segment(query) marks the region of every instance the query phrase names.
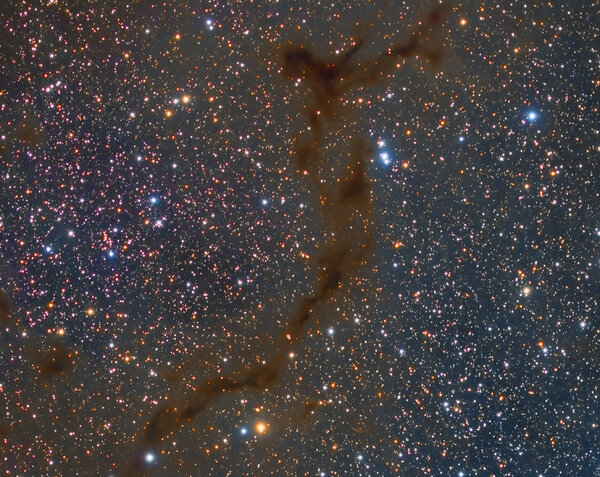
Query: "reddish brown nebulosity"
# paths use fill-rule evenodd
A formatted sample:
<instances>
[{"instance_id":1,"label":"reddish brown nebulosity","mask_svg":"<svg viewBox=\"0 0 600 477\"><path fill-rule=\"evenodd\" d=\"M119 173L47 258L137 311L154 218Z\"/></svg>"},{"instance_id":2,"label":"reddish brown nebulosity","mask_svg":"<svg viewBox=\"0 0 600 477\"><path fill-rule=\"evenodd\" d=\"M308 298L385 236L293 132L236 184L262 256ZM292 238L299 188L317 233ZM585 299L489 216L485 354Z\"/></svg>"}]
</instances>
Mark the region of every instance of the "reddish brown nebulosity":
<instances>
[{"instance_id":1,"label":"reddish brown nebulosity","mask_svg":"<svg viewBox=\"0 0 600 477\"><path fill-rule=\"evenodd\" d=\"M140 448L157 447L180 428L190 422L222 395L246 389L261 391L276 385L286 366L288 356L293 346L302 341L308 324L314 319L316 309L327 302L332 296L368 259L372 243L373 222L371 217L369 181L365 163L372 152L367 140L357 135L350 140L341 165L343 172L333 180L325 178L321 173L325 165L335 161L324 154L324 128L335 121L343 118L344 114L335 110L336 103L349 91L356 87L376 84L394 71L397 58L408 58L422 55L435 65L440 61L439 51L428 42L450 10L449 3L445 2L430 10L411 33L406 42L392 46L370 61L361 65L354 63L355 56L365 44L360 40L341 58L322 59L303 45L287 45L281 49L282 73L290 80L302 78L311 92L314 103L307 108L306 125L311 132L310 136L296 139L295 158L299 171L310 178L317 191L324 235L331 236L323 245L323 251L318 260L320 271L312 291L305 295L287 320L283 331L277 339L278 345L270 358L253 369L240 369L227 376L217 375L206 378L194 391L178 403L158 408L152 415L143 429L139 440ZM139 456L127 471L144 473ZM307 419L315 405L309 402L303 417Z\"/></svg>"}]
</instances>

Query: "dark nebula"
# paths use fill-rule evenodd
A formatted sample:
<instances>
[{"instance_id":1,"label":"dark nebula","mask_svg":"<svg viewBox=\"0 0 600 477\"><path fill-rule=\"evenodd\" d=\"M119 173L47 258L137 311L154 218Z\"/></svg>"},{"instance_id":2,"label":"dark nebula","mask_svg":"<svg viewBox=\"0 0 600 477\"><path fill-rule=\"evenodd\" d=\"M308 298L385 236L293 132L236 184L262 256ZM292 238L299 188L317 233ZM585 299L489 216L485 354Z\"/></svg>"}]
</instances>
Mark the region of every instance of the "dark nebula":
<instances>
[{"instance_id":1,"label":"dark nebula","mask_svg":"<svg viewBox=\"0 0 600 477\"><path fill-rule=\"evenodd\" d=\"M600 34L595 8L584 2L337 1L139 2L107 1L5 0L0 13L0 474L15 476L383 476L600 475L600 284L600 214L597 47Z\"/></svg>"}]
</instances>

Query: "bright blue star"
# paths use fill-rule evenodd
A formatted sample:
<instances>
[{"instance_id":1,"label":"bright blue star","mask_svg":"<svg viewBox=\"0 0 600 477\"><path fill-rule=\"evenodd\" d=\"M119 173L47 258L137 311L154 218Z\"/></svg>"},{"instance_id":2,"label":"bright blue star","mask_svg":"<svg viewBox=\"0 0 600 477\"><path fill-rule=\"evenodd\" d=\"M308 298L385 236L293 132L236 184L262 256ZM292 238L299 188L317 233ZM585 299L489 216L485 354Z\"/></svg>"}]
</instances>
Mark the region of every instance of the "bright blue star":
<instances>
[{"instance_id":1,"label":"bright blue star","mask_svg":"<svg viewBox=\"0 0 600 477\"><path fill-rule=\"evenodd\" d=\"M387 152L382 152L381 154L380 152L380 157L385 165L389 165L391 162L389 155Z\"/></svg>"},{"instance_id":2,"label":"bright blue star","mask_svg":"<svg viewBox=\"0 0 600 477\"><path fill-rule=\"evenodd\" d=\"M151 196L150 199L150 203L154 205L155 204L158 202L158 197L154 196Z\"/></svg>"},{"instance_id":3,"label":"bright blue star","mask_svg":"<svg viewBox=\"0 0 600 477\"><path fill-rule=\"evenodd\" d=\"M538 117L538 113L534 111L530 111L527 115L528 120L532 122L536 120Z\"/></svg>"}]
</instances>

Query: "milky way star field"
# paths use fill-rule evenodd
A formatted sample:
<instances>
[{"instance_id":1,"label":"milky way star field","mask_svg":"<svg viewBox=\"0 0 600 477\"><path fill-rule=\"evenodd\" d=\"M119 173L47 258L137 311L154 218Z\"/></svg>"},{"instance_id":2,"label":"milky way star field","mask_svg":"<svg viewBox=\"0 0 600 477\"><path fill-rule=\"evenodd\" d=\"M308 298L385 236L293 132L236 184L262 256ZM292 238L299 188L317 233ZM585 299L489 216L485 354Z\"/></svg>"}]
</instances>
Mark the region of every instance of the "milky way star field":
<instances>
[{"instance_id":1,"label":"milky way star field","mask_svg":"<svg viewBox=\"0 0 600 477\"><path fill-rule=\"evenodd\" d=\"M0 7L0 477L474 476L600 476L600 1L427 0L193 0L2 0Z\"/></svg>"}]
</instances>

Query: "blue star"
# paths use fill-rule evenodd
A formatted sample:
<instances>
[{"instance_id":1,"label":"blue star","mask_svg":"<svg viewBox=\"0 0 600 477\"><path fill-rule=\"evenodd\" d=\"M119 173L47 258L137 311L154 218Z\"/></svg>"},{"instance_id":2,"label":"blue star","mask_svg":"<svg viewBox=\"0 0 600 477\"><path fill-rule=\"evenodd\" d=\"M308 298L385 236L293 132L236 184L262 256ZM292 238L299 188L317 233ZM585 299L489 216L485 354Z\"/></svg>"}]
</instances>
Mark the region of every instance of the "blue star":
<instances>
[{"instance_id":1,"label":"blue star","mask_svg":"<svg viewBox=\"0 0 600 477\"><path fill-rule=\"evenodd\" d=\"M529 111L527 115L528 120L531 122L535 121L538 117L538 113L535 111Z\"/></svg>"},{"instance_id":2,"label":"blue star","mask_svg":"<svg viewBox=\"0 0 600 477\"><path fill-rule=\"evenodd\" d=\"M391 162L391 160L389 158L389 154L386 152L382 152L381 154L380 152L380 157L385 165L389 165Z\"/></svg>"}]
</instances>

